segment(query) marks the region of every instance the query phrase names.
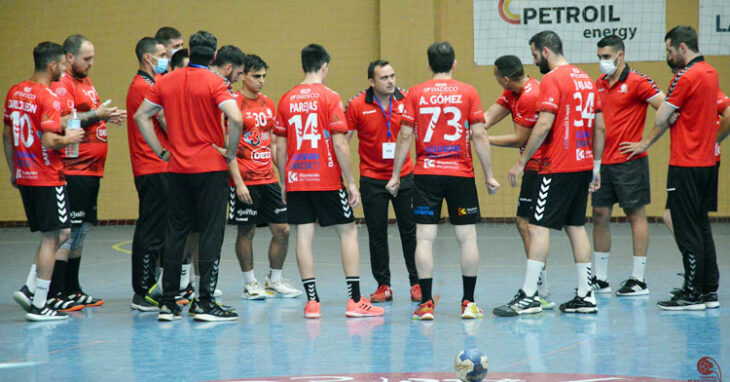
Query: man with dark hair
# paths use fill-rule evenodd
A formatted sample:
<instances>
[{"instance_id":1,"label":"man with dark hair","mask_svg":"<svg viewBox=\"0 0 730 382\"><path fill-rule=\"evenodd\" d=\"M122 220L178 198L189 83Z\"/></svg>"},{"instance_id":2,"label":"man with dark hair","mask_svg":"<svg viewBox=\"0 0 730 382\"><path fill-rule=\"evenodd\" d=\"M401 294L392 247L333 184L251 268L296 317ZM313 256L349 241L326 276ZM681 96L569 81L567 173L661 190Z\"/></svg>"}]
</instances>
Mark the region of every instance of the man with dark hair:
<instances>
[{"instance_id":1,"label":"man with dark hair","mask_svg":"<svg viewBox=\"0 0 730 382\"><path fill-rule=\"evenodd\" d=\"M494 309L493 314L500 316L515 316L541 312L543 308L539 300L538 281L550 248L550 229L565 230L571 243L578 277L578 286L575 297L558 308L564 313L594 313L598 310L590 282L590 243L584 226L588 194L601 186L599 168L604 142L604 129L600 101L597 97L594 83L585 72L569 64L562 54L562 44L557 34L551 31L544 31L533 36L530 41L534 62L545 75L540 85L540 95L537 109L539 116L519 161L509 172L509 181L513 187L517 185L517 180L532 156L540 149L540 166L533 194L533 208L529 223L530 244L523 286L511 301Z\"/></svg>"},{"instance_id":2,"label":"man with dark hair","mask_svg":"<svg viewBox=\"0 0 730 382\"><path fill-rule=\"evenodd\" d=\"M499 85L504 89L501 95L493 105L489 107L485 113L485 125L488 130L507 116L511 114L515 133L490 137L490 144L501 147L508 147L519 148L521 153L531 134L538 117L536 110L540 92L540 82L526 75L521 61L518 57L511 55L498 57L494 65L494 75ZM528 161L522 178L516 216L516 224L522 240L526 256L530 246L529 223L529 218L532 212L532 197L540 162L539 153L535 153ZM546 271L543 267L538 281L539 297L543 309L553 309L555 304L550 301L550 294L547 282Z\"/></svg>"},{"instance_id":3,"label":"man with dark hair","mask_svg":"<svg viewBox=\"0 0 730 382\"><path fill-rule=\"evenodd\" d=\"M273 169L272 158L276 158L275 146L271 145L271 131L275 123L275 106L272 100L261 93L264 85L268 66L261 58L255 55L245 55L244 66L243 85L240 92L236 92L236 100L244 118L242 137L238 145L237 158L239 171L231 172L228 223L238 227L235 249L244 280L242 298L259 300L268 297L296 297L303 293L282 279L282 270L288 247L289 227L287 223L287 208L282 200L281 189ZM259 283L254 274L253 251L252 241L257 226L267 226L271 229L272 236L269 247L269 257L270 270L266 277L265 288Z\"/></svg>"},{"instance_id":4,"label":"man with dark hair","mask_svg":"<svg viewBox=\"0 0 730 382\"><path fill-rule=\"evenodd\" d=\"M97 223L97 203L100 181L103 176L108 148L106 122L121 124L126 117L126 111L107 106L108 101L102 104L94 86L88 75L94 63L95 52L93 44L84 36L76 34L68 37L63 43L69 65L60 80L51 84L51 88L59 97L62 106L61 115L67 118L79 118L81 127L85 130L85 135L77 150L66 150L63 160L68 188L70 216L72 226L71 237L56 251L56 260L51 288L51 295L72 300L84 306L101 306L105 300L94 298L84 293L79 283L79 271L84 241L91 226Z\"/></svg>"},{"instance_id":5,"label":"man with dark hair","mask_svg":"<svg viewBox=\"0 0 730 382\"><path fill-rule=\"evenodd\" d=\"M229 87L238 81L243 73L244 67L245 54L237 47L232 45L224 45L217 52L214 60L210 65L212 71L225 79L228 83Z\"/></svg>"},{"instance_id":6,"label":"man with dark hair","mask_svg":"<svg viewBox=\"0 0 730 382\"><path fill-rule=\"evenodd\" d=\"M66 185L63 165L58 150L72 143L80 142L84 134L83 129L63 130L60 113L61 105L56 95L49 88L50 82L59 80L66 64L65 50L60 45L50 42L41 42L33 51L35 70L31 78L12 87L8 92L5 105L3 139L4 151L10 174L10 183L20 191L31 232L41 231L40 244L36 252L35 259L25 284L13 296L15 300L27 312L26 319L30 321L60 320L69 317L62 311L79 310L82 306L70 301L53 297L47 299L54 266L54 255L57 247L68 239L71 226L66 203Z\"/></svg>"},{"instance_id":7,"label":"man with dark hair","mask_svg":"<svg viewBox=\"0 0 730 382\"><path fill-rule=\"evenodd\" d=\"M274 132L278 136L276 145L277 163L281 177L283 202L287 203L287 218L289 225L296 225L296 255L301 277L308 300L304 310L305 318L316 319L321 318L321 307L316 289L312 248L316 220L322 227L333 226L340 240L343 269L346 277L347 295L346 317L360 317L381 316L384 312L383 308L373 306L360 294L359 271L359 252L352 208L359 204L359 196L351 166L348 140L345 135L349 131L339 95L322 84L328 75L330 55L321 45L311 44L302 49L301 56L304 80L280 98ZM342 179L343 174L348 183L345 189Z\"/></svg>"},{"instance_id":8,"label":"man with dark hair","mask_svg":"<svg viewBox=\"0 0 730 382\"><path fill-rule=\"evenodd\" d=\"M396 76L393 67L385 60L375 60L368 65L368 79L371 87L351 100L345 110L349 128L356 130L358 135L358 150L360 158L360 190L362 194L363 209L367 226L372 273L378 284L378 288L370 297L373 302L391 301L393 297L392 293L389 265L388 230L388 204L392 202L398 225L403 253L411 287L410 294L413 301L420 302L421 298L415 262L416 233L415 223L411 206L413 193L413 164L409 153L400 174L402 186L398 195L394 197L385 189L385 185L391 177L395 150L395 142L400 130L400 123L405 107L404 102L405 92L396 87Z\"/></svg>"},{"instance_id":9,"label":"man with dark hair","mask_svg":"<svg viewBox=\"0 0 730 382\"><path fill-rule=\"evenodd\" d=\"M476 151L482 166L487 190L492 195L501 186L492 175L489 140L484 123L484 115L478 93L474 87L453 79L456 63L454 49L449 42L436 42L429 47L427 52L430 69L433 73L432 79L412 87L407 94L395 151L395 158L391 177L385 187L393 196L397 195L400 185L401 171L415 134L416 138L416 158L414 182L413 211L415 216L417 241L415 253L415 259L422 295L421 302L411 316L416 320L434 320L434 301L432 295L433 269L433 243L437 235L443 200L447 201L450 222L454 227L460 250L463 290L461 301L461 319L483 318L483 312L475 303L474 292L477 279L479 255L475 225L481 218L474 174L471 144Z\"/></svg>"},{"instance_id":10,"label":"man with dark hair","mask_svg":"<svg viewBox=\"0 0 730 382\"><path fill-rule=\"evenodd\" d=\"M592 287L598 293L610 293L611 289L608 280L608 262L611 246L610 221L614 204L618 203L625 213L632 229L633 247L633 269L631 277L622 283L620 289L616 291L616 296L630 296L648 294L649 290L645 280L645 269L649 235L645 207L650 201L649 161L645 153L629 159L619 151L619 143L625 141L640 141L642 137L646 118L647 104L658 109L665 97L651 78L630 68L625 61L625 51L622 39L614 35L603 37L597 44L600 71L604 74L596 81L597 91L601 101L606 128L605 145L602 159L601 174L601 187L592 194L593 218L594 272Z\"/></svg>"},{"instance_id":11,"label":"man with dark hair","mask_svg":"<svg viewBox=\"0 0 730 382\"><path fill-rule=\"evenodd\" d=\"M685 280L683 289L669 300L658 302L659 308L665 310L702 310L719 306L717 294L719 279L715 247L708 215L716 196L717 188L713 183L716 161L714 148L717 140L717 126L719 81L717 71L705 61L703 56L699 54L696 32L692 27L678 26L670 30L665 36L668 65L681 68L672 79L666 98L656 112L655 125L647 137L638 142L621 142L621 152L631 158L644 152L669 128L670 118L675 111L680 112L670 131L671 144L667 185L667 206L670 210L676 241L683 258Z\"/></svg>"},{"instance_id":12,"label":"man with dark hair","mask_svg":"<svg viewBox=\"0 0 730 382\"><path fill-rule=\"evenodd\" d=\"M164 160L168 160L169 208L164 257L163 295L160 300L160 310L158 320L166 321L179 320L182 312L174 300L180 289L180 276L184 253L185 240L194 227L201 227L199 264L201 277L197 299L197 310L194 317L196 321L222 321L235 320L238 314L223 309L217 304L213 295L217 282L221 248L225 229L226 188L228 163L235 158L236 145L226 145L225 133L220 124L222 111L228 119L230 142L236 142L240 139L242 116L228 87L222 78L209 70L208 66L214 58L218 40L211 33L200 31L190 37L191 62L188 66L165 75L156 82L135 115L135 119L143 136L155 154ZM169 153L156 136L152 119L161 109L165 110Z\"/></svg>"},{"instance_id":13,"label":"man with dark hair","mask_svg":"<svg viewBox=\"0 0 730 382\"><path fill-rule=\"evenodd\" d=\"M167 216L168 185L167 180L167 162L156 156L142 136L133 118L127 120L129 150L135 184L139 199L139 216L136 223L132 244L132 284L134 292L130 308L142 311L157 311L159 308L145 300L145 295L155 282L155 265L161 257L165 236L165 220ZM138 70L127 92L126 108L133 116L155 83L155 75L163 73L167 70L169 55L162 42L150 37L144 37L138 42L135 50L139 65ZM164 126L160 126L160 119L155 118L153 122L156 135L164 147L168 146Z\"/></svg>"},{"instance_id":14,"label":"man with dark hair","mask_svg":"<svg viewBox=\"0 0 730 382\"><path fill-rule=\"evenodd\" d=\"M166 49L169 57L171 57L178 51L182 49L184 41L181 33L177 29L168 26L164 26L159 28L155 35L155 39L156 39L162 42Z\"/></svg>"},{"instance_id":15,"label":"man with dark hair","mask_svg":"<svg viewBox=\"0 0 730 382\"><path fill-rule=\"evenodd\" d=\"M187 67L189 60L189 50L186 48L184 48L179 50L173 54L170 62L170 66L171 70Z\"/></svg>"}]
</instances>

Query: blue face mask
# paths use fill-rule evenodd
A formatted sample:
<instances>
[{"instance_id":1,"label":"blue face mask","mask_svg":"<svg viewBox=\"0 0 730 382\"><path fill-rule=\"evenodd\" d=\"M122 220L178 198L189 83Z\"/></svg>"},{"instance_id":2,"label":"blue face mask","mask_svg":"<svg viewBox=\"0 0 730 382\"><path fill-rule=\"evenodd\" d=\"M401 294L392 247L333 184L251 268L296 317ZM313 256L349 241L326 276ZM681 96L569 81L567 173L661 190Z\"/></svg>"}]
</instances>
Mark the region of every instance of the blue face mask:
<instances>
[{"instance_id":1,"label":"blue face mask","mask_svg":"<svg viewBox=\"0 0 730 382\"><path fill-rule=\"evenodd\" d=\"M157 60L157 65L154 66L154 72L158 74L160 74L166 72L168 66L169 60L166 58L159 58L155 57Z\"/></svg>"}]
</instances>

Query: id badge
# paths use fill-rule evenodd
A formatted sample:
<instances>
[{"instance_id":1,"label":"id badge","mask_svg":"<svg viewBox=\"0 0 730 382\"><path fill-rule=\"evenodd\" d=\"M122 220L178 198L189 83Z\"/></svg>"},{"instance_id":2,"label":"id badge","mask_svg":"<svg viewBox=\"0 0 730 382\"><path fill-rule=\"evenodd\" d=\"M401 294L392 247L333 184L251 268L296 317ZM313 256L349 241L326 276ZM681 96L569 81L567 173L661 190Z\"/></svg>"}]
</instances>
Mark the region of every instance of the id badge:
<instances>
[{"instance_id":1,"label":"id badge","mask_svg":"<svg viewBox=\"0 0 730 382\"><path fill-rule=\"evenodd\" d=\"M382 148L382 158L385 159L394 159L395 155L396 143L392 142L384 142Z\"/></svg>"}]
</instances>

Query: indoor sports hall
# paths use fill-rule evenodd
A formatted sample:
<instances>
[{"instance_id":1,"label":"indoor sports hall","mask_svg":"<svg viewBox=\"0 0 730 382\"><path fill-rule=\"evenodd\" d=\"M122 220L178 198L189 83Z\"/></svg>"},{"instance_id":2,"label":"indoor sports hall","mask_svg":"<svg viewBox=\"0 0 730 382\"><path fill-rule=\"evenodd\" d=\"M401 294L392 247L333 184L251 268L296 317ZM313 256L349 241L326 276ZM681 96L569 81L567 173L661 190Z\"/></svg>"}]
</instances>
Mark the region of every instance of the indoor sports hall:
<instances>
[{"instance_id":1,"label":"indoor sports hall","mask_svg":"<svg viewBox=\"0 0 730 382\"><path fill-rule=\"evenodd\" d=\"M485 381L720 381L730 370L730 292L726 278L730 268L730 176L727 164L720 167L717 211L710 214L720 276L719 309L674 312L659 310L656 303L669 298L671 289L682 287L682 257L672 234L663 223L670 145L668 132L650 148L651 202L646 208L649 224L649 245L646 269L647 295L626 297L597 293L597 314L565 314L556 309L518 317L497 317L491 310L510 300L525 277L525 251L514 221L519 189L509 186L508 171L520 157L517 150L492 146L491 155L496 179L503 185L495 195L488 195L479 163L474 165L482 219L476 227L480 258L475 300L484 311L484 318L465 320L460 317L461 273L455 229L444 219L435 242L433 287L437 318L432 321L412 321L413 303L396 223L388 225L393 301L375 304L386 309L382 317L345 318L345 282L335 230L317 226L312 244L323 318L306 320L302 313L307 297L242 300L243 279L235 255L236 227L226 226L217 287L224 293L218 301L235 308L240 318L230 322L195 322L184 308L181 321L159 322L156 313L129 309L132 296L130 254L138 203L127 142L127 125L108 125L108 154L98 202L99 225L89 230L79 277L85 291L105 300L104 305L71 312L67 321L28 322L12 295L23 283L39 243L39 233L29 231L20 194L10 183L7 163L0 169L0 381L125 381L129 380L234 381L457 381L453 361L461 350L480 349L490 360ZM338 93L344 102L368 88L367 64L379 58L389 61L397 74L397 86L405 89L431 78L425 49L435 41L450 41L456 53L455 79L475 86L485 111L503 91L495 79L493 61L504 53L518 55L530 77L542 78L530 55L529 37L536 32L552 28L564 39L565 57L596 80L600 75L595 43L609 33L626 40L626 60L635 69L650 76L665 94L673 77L665 58L664 33L678 24L698 29L700 54L718 71L720 88L730 92L730 3L725 0L495 0L187 1L143 2L136 0L107 2L4 0L0 2L0 46L4 67L0 74L0 88L4 92L33 73L32 49L41 41L62 42L70 34L81 33L95 44L95 62L89 74L101 99L123 107L127 89L137 70L134 43L165 25L181 30L187 48L189 35L203 29L216 35L219 46L230 43L265 59L269 66L263 92L275 101L301 80L300 49L313 41L326 47L332 57L326 85ZM547 268L553 298L559 304L572 298L577 279L569 242L565 232L552 231ZM631 273L632 231L621 208L613 208L610 280L615 289ZM368 296L379 286L372 275L362 206L355 208L362 295ZM272 233L260 227L253 241L254 265L261 279L268 266L267 251ZM293 228L282 276L301 290ZM507 119L489 130L489 135L510 133L514 125ZM357 136L349 144L357 177ZM648 108L645 133L654 126L654 109ZM591 209L586 209L586 229L592 238Z\"/></svg>"}]
</instances>

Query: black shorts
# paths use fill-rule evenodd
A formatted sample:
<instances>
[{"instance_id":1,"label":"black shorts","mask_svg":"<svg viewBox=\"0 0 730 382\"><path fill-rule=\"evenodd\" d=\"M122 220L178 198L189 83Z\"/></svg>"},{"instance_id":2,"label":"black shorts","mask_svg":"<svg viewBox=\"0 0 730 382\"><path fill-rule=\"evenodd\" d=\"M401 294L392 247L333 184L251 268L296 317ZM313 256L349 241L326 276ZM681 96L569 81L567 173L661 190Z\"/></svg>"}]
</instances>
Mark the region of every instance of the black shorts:
<instances>
[{"instance_id":1,"label":"black shorts","mask_svg":"<svg viewBox=\"0 0 730 382\"><path fill-rule=\"evenodd\" d=\"M446 199L450 224L457 225L475 224L481 220L477 192L474 178L436 175L414 175L414 182L413 210L416 224L439 224L443 200Z\"/></svg>"},{"instance_id":2,"label":"black shorts","mask_svg":"<svg viewBox=\"0 0 730 382\"><path fill-rule=\"evenodd\" d=\"M97 224L98 220L97 215L97 202L101 178L96 176L82 176L76 175L70 176L66 176L70 208L71 223L75 228L86 222L93 224Z\"/></svg>"},{"instance_id":3,"label":"black shorts","mask_svg":"<svg viewBox=\"0 0 730 382\"><path fill-rule=\"evenodd\" d=\"M69 214L68 199L65 185L59 186L28 186L18 185L31 232L41 231L42 232L51 232L71 227L71 220Z\"/></svg>"},{"instance_id":4,"label":"black shorts","mask_svg":"<svg viewBox=\"0 0 730 382\"><path fill-rule=\"evenodd\" d=\"M558 230L562 230L564 226L583 226L585 222L589 185L592 179L592 170L579 172L567 173L539 174L537 180L533 195L533 213L530 218L530 224Z\"/></svg>"},{"instance_id":5,"label":"black shorts","mask_svg":"<svg viewBox=\"0 0 730 382\"><path fill-rule=\"evenodd\" d=\"M647 156L638 159L616 164L601 165L601 184L599 189L592 194L592 207L610 207L617 203L622 209L629 209L640 208L650 203L651 199L649 168L649 163Z\"/></svg>"},{"instance_id":6,"label":"black shorts","mask_svg":"<svg viewBox=\"0 0 730 382\"><path fill-rule=\"evenodd\" d=\"M532 200L535 183L538 176L537 171L533 170L526 170L523 174L521 183L521 187L519 196L516 216L527 219L530 217L532 210Z\"/></svg>"},{"instance_id":7,"label":"black shorts","mask_svg":"<svg viewBox=\"0 0 730 382\"><path fill-rule=\"evenodd\" d=\"M237 197L235 186L230 186L228 224L237 225L255 225L259 227L265 226L268 224L283 224L287 223L287 206L283 203L281 195L281 189L279 183L264 184L247 186L253 202L253 204L246 204Z\"/></svg>"},{"instance_id":8,"label":"black shorts","mask_svg":"<svg viewBox=\"0 0 730 382\"><path fill-rule=\"evenodd\" d=\"M354 214L348 202L348 196L347 192L344 188L340 190L326 191L299 191L287 192L287 220L289 224L305 224L319 222L320 226L325 227L333 225L350 223L354 221Z\"/></svg>"}]
</instances>

